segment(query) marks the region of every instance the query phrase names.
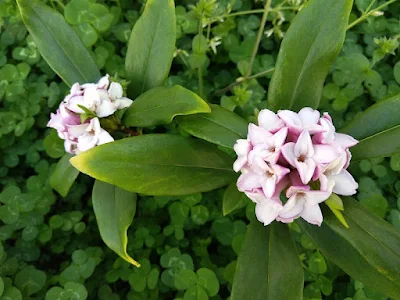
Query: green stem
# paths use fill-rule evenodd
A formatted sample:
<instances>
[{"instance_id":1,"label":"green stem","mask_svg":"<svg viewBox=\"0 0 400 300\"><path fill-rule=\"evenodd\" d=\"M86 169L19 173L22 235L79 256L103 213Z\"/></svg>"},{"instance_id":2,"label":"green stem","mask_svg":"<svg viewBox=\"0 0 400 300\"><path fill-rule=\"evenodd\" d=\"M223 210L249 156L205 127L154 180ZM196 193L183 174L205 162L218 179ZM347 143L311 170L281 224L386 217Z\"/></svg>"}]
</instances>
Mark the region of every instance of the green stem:
<instances>
[{"instance_id":1,"label":"green stem","mask_svg":"<svg viewBox=\"0 0 400 300\"><path fill-rule=\"evenodd\" d=\"M363 14L360 18L357 19L349 25L348 24L347 30L351 29L353 27L363 21L368 17L374 13L375 12L380 10L393 3L397 1L398 0L389 0L389 1L374 9L368 12Z\"/></svg>"},{"instance_id":2,"label":"green stem","mask_svg":"<svg viewBox=\"0 0 400 300\"><path fill-rule=\"evenodd\" d=\"M268 69L253 75L246 78L242 77L237 79L237 80L226 87L222 89L215 92L214 95L220 95L230 90L234 87L241 84L242 83L252 79L254 79L265 76L265 75L274 71L274 68L269 68L271 69Z\"/></svg>"},{"instance_id":3,"label":"green stem","mask_svg":"<svg viewBox=\"0 0 400 300\"><path fill-rule=\"evenodd\" d=\"M254 63L255 57L258 51L260 42L263 35L268 15L269 10L270 12L271 1L273 0L267 0L264 10L264 14L263 14L259 30L257 34L256 42L255 42L249 66L247 70L245 78L247 78L251 75L252 69Z\"/></svg>"},{"instance_id":4,"label":"green stem","mask_svg":"<svg viewBox=\"0 0 400 300\"><path fill-rule=\"evenodd\" d=\"M202 99L203 97L204 88L203 83L202 70L202 66L200 66L198 67L198 71L199 89L199 95ZM203 30L202 17L199 22L199 28L198 26L199 36L201 36L203 32ZM200 52L200 44L199 42L199 47L198 51Z\"/></svg>"},{"instance_id":5,"label":"green stem","mask_svg":"<svg viewBox=\"0 0 400 300\"><path fill-rule=\"evenodd\" d=\"M366 9L364 13L368 13L369 12L371 8L374 4L376 1L377 0L372 0L368 7Z\"/></svg>"}]
</instances>

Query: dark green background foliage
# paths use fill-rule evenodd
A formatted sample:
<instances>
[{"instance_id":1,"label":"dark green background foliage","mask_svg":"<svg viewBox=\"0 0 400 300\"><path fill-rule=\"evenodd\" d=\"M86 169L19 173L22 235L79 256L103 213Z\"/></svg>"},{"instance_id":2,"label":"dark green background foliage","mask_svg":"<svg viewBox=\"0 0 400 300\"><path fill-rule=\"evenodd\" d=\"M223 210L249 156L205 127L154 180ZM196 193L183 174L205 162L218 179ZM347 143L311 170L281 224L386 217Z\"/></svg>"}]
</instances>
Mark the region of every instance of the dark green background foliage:
<instances>
[{"instance_id":1,"label":"dark green background foliage","mask_svg":"<svg viewBox=\"0 0 400 300\"><path fill-rule=\"evenodd\" d=\"M17 6L13 0L0 0L0 221L0 299L80 299L185 299L227 299L231 290L237 258L249 221L255 218L253 204L243 196L237 210L225 217L222 213L223 189L208 193L177 197L139 197L136 217L128 232L128 253L142 264L142 268L136 268L121 259L104 245L99 234L90 199L93 180L82 174L64 199L50 188L49 179L57 161L64 153L63 146L54 147L55 133L46 128L50 112L54 112L68 89L43 60L21 20ZM261 18L263 0L200 0L177 0L177 48L171 74L165 85L179 84L203 96L208 102L219 104L253 122L258 111L266 107L266 91L272 73L224 89L238 78L246 74ZM400 7L397 1L382 10L385 15L369 17L348 30L342 51L331 69L324 87L320 110L329 111L338 127L380 99L400 92L400 54L397 40L400 34ZM131 30L143 8L143 1L121 0L51 0L46 3L61 12L90 51L102 73L125 77L124 59ZM291 225L301 257L306 281L304 299L381 300L387 299L362 284L354 281L320 254L295 222ZM355 164L351 171L360 183L358 199L362 204L400 230L400 154L386 159L363 160ZM281 40L303 0L274 0L271 5L276 9L269 14L264 37L254 63L253 75L274 67ZM356 20L369 5L372 0L356 0L349 23ZM167 126L167 132L185 132L175 122ZM204 89L199 88L198 73L202 74ZM226 16L230 4L235 16ZM386 2L373 1L372 9ZM245 14L249 10L257 10L251 14ZM202 24L205 29L198 35Z\"/></svg>"}]
</instances>

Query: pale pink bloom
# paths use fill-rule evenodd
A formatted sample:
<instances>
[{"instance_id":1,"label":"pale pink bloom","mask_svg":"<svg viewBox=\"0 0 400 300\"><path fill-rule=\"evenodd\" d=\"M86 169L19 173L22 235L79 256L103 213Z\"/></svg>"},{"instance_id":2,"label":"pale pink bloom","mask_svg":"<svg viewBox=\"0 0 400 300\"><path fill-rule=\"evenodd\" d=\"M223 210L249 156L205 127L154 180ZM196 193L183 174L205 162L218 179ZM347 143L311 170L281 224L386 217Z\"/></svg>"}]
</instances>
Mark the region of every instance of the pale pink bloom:
<instances>
[{"instance_id":1,"label":"pale pink bloom","mask_svg":"<svg viewBox=\"0 0 400 300\"><path fill-rule=\"evenodd\" d=\"M308 222L312 224L320 226L323 220L322 212L318 204L328 199L332 192L333 191L324 191L310 190L310 186L290 186L286 193L288 200L285 204L283 208L279 213L279 218L285 222L290 222L299 217L301 217Z\"/></svg>"},{"instance_id":2,"label":"pale pink bloom","mask_svg":"<svg viewBox=\"0 0 400 300\"><path fill-rule=\"evenodd\" d=\"M272 133L274 133L278 131L282 128L284 127L285 123L273 112L267 109L264 109L259 113L258 118L258 122L259 126Z\"/></svg>"},{"instance_id":3,"label":"pale pink bloom","mask_svg":"<svg viewBox=\"0 0 400 300\"><path fill-rule=\"evenodd\" d=\"M67 109L63 103L61 103L58 110L57 110L56 114L51 113L51 117L47 125L49 127L56 129L60 138L64 139L64 134L67 130L67 126L70 125L76 125L81 123L80 118L79 116L73 113Z\"/></svg>"},{"instance_id":4,"label":"pale pink bloom","mask_svg":"<svg viewBox=\"0 0 400 300\"><path fill-rule=\"evenodd\" d=\"M252 148L250 141L244 139L241 139L237 140L234 146L234 149L238 157L233 166L234 172L238 172L247 165L248 159L248 155Z\"/></svg>"},{"instance_id":5,"label":"pale pink bloom","mask_svg":"<svg viewBox=\"0 0 400 300\"><path fill-rule=\"evenodd\" d=\"M80 153L88 150L98 145L100 145L114 141L114 140L108 132L101 128L100 123L98 118L94 118L90 120L90 123L73 126L68 127L68 134L77 140L75 154L79 154Z\"/></svg>"},{"instance_id":6,"label":"pale pink bloom","mask_svg":"<svg viewBox=\"0 0 400 300\"><path fill-rule=\"evenodd\" d=\"M300 135L296 143L288 143L282 147L282 153L284 157L291 166L295 167L298 171L303 184L307 184L311 179L314 173L316 167L316 163L313 158L315 152L314 149L309 132L304 130Z\"/></svg>"},{"instance_id":7,"label":"pale pink bloom","mask_svg":"<svg viewBox=\"0 0 400 300\"><path fill-rule=\"evenodd\" d=\"M307 130L311 135L318 132L322 132L324 130L321 125L318 124L320 117L320 113L316 110L311 109L313 108L303 108L298 113L288 110L282 110L277 113L280 119L284 121L286 126L288 127L290 131L296 134L300 134L303 130Z\"/></svg>"}]
</instances>

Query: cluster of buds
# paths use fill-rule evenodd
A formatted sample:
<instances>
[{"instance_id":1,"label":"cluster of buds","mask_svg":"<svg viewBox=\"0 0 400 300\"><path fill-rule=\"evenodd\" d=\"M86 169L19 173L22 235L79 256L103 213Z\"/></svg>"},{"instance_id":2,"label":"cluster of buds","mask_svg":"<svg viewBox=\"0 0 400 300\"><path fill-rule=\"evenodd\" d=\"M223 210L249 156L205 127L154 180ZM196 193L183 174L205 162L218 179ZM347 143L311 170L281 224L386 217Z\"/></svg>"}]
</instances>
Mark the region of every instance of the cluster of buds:
<instances>
[{"instance_id":1,"label":"cluster of buds","mask_svg":"<svg viewBox=\"0 0 400 300\"><path fill-rule=\"evenodd\" d=\"M75 83L71 88L70 92L61 103L56 114L52 114L47 126L56 129L59 137L64 140L65 151L72 154L78 154L88 150L97 145L105 144L114 140L112 136L105 130L101 127L99 118L104 118L110 116L120 109L128 108L133 101L123 96L123 89L120 83L111 81L108 74L99 80L97 84L89 83L82 85Z\"/></svg>"},{"instance_id":2,"label":"cluster of buds","mask_svg":"<svg viewBox=\"0 0 400 300\"><path fill-rule=\"evenodd\" d=\"M239 157L234 164L234 170L242 173L237 182L238 189L246 194L256 205L256 215L258 220L266 225L270 224L273 220L288 223L300 217L312 224L320 226L323 220L322 213L319 204L328 199L332 193L343 195L355 195L358 184L347 170L351 157L349 148L359 143L355 139L348 135L337 133L328 113L324 113L322 117L318 111L310 108L304 108L297 113L287 110L281 110L276 114L269 110L262 110L258 117L259 126L253 124L249 124L247 139L239 139L233 148Z\"/></svg>"}]
</instances>

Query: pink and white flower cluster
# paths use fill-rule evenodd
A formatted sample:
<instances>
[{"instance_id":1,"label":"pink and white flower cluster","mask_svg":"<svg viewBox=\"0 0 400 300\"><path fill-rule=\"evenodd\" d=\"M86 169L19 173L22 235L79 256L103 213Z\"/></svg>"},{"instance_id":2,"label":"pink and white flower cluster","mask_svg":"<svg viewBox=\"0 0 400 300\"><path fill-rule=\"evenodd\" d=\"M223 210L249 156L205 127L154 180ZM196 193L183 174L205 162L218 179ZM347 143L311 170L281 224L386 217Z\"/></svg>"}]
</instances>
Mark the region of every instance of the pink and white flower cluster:
<instances>
[{"instance_id":1,"label":"pink and white flower cluster","mask_svg":"<svg viewBox=\"0 0 400 300\"><path fill-rule=\"evenodd\" d=\"M300 217L312 224L320 226L323 220L322 213L319 204L329 198L332 192L341 195L355 195L358 184L347 170L351 157L350 148L359 142L348 135L337 133L328 113L324 113L322 117L318 111L310 108L304 108L298 113L287 110L281 110L276 114L269 110L262 110L258 117L259 125L249 124L247 139L241 139L237 141L234 147L238 157L234 165L234 170L242 173L237 182L238 189L246 194L256 205L256 215L258 220L266 225L270 224L273 220L288 223ZM284 203L280 200L283 190L286 196Z\"/></svg>"},{"instance_id":2,"label":"pink and white flower cluster","mask_svg":"<svg viewBox=\"0 0 400 300\"><path fill-rule=\"evenodd\" d=\"M101 127L99 118L108 117L118 110L129 107L133 101L123 96L123 89L120 83L110 81L109 74L100 79L98 83L89 83L81 85L77 82L72 86L70 92L61 103L56 114L52 114L47 126L56 129L59 137L64 140L65 151L72 154L78 154L88 150L97 145L105 144L114 140L110 134ZM82 124L81 115L85 115L85 120Z\"/></svg>"}]
</instances>

